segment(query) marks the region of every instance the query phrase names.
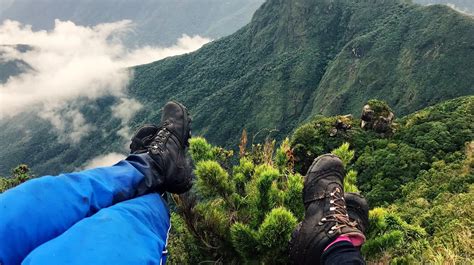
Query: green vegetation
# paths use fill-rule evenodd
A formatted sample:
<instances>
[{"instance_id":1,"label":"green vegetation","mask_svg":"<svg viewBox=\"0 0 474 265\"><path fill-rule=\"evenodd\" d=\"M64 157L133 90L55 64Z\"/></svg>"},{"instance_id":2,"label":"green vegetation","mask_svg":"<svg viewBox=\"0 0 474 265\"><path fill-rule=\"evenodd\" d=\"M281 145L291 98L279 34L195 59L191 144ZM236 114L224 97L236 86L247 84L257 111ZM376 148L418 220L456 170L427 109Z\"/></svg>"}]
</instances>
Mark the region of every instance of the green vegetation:
<instances>
[{"instance_id":1,"label":"green vegetation","mask_svg":"<svg viewBox=\"0 0 474 265\"><path fill-rule=\"evenodd\" d=\"M195 164L195 173L197 178L192 195L175 197L176 205L182 221L173 223L178 231L189 231L185 236L194 235L193 242L199 247L193 247L193 255L226 264L239 264L243 262L259 261L271 264L286 264L286 245L298 219L302 218L303 208L301 197L303 182L302 176L293 172L292 165L292 157L288 139L284 141L278 149L274 150L275 141L268 141L263 145L255 145L247 152L244 146L242 154L237 163L233 164L230 160L232 153L212 146L204 139L198 137L191 140L190 152ZM189 247L189 242L171 242L170 249L171 255ZM187 260L171 260L175 264L192 263L193 256Z\"/></svg>"},{"instance_id":2,"label":"green vegetation","mask_svg":"<svg viewBox=\"0 0 474 265\"><path fill-rule=\"evenodd\" d=\"M348 168L357 171L358 187L367 197L373 206L391 203L402 195L402 185L414 179L422 172L430 169L433 163L441 160L456 161L462 158L465 144L473 139L474 125L474 97L470 96L456 99L442 103L407 116L397 121L395 134L389 137L364 130L360 128L360 119L348 119L344 122L352 127L348 131L341 130L335 135L331 136L331 132L335 126L337 121L345 117L317 117L310 122L298 128L293 135L292 142L297 163L296 169L301 173L305 172L314 158L321 154L329 152L347 141L355 151L355 163Z\"/></svg>"},{"instance_id":3,"label":"green vegetation","mask_svg":"<svg viewBox=\"0 0 474 265\"><path fill-rule=\"evenodd\" d=\"M192 257L225 264L253 263L258 264L283 264L287 262L287 242L293 228L303 217L301 198L303 183L302 175L311 161L317 156L331 151L342 158L347 170L344 186L347 192L361 191L367 198L372 209L369 214L370 226L367 235L368 240L361 250L368 262L402 264L420 263L461 264L469 263L474 257L471 238L474 194L474 96L451 100L420 111L397 120L396 130L393 135L388 136L361 129L359 120L347 116L329 117L318 117L297 129L290 139L285 141L274 151L275 142L268 140L264 144L253 145L247 150L245 133L242 137L239 160L235 161L233 152L212 146L204 138L193 138L191 145L191 154L196 164L196 184L191 194L175 198L180 221L173 223L179 231L178 235L193 239L170 244L170 253L180 253L183 248L193 252L187 259L172 264L193 262ZM345 126L334 134L334 127L340 127L341 121ZM428 133L427 128L434 128L434 133Z\"/></svg>"},{"instance_id":4,"label":"green vegetation","mask_svg":"<svg viewBox=\"0 0 474 265\"><path fill-rule=\"evenodd\" d=\"M18 166L12 170L12 175L9 177L1 177L0 175L0 193L1 193L26 181L33 178L30 173L29 170L28 166L24 165L20 165Z\"/></svg>"}]
</instances>

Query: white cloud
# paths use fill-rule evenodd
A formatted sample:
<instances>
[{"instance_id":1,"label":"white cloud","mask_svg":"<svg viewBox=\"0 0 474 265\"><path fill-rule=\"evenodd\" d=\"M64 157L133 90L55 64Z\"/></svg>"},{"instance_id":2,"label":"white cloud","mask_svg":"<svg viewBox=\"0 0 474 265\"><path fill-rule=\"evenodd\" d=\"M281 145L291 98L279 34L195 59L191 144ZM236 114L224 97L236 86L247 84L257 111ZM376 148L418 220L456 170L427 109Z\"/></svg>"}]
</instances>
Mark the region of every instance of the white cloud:
<instances>
[{"instance_id":1,"label":"white cloud","mask_svg":"<svg viewBox=\"0 0 474 265\"><path fill-rule=\"evenodd\" d=\"M138 112L143 106L141 103L134 99L126 98L120 98L120 103L112 107L113 116L122 120L122 122L126 124L132 119L136 112Z\"/></svg>"},{"instance_id":2,"label":"white cloud","mask_svg":"<svg viewBox=\"0 0 474 265\"><path fill-rule=\"evenodd\" d=\"M129 140L131 137L131 130L128 124L129 122L138 111L142 109L143 105L135 99L125 98L121 98L119 104L112 106L112 110L113 116L120 119L121 121L122 128L117 131L117 134L121 136L126 140ZM127 143L127 147L128 145L130 143Z\"/></svg>"},{"instance_id":3,"label":"white cloud","mask_svg":"<svg viewBox=\"0 0 474 265\"><path fill-rule=\"evenodd\" d=\"M461 13L465 15L473 16L473 14L469 12L469 10L468 9L459 7L454 4L450 3L447 3L446 5L451 8L455 10L460 13Z\"/></svg>"},{"instance_id":4,"label":"white cloud","mask_svg":"<svg viewBox=\"0 0 474 265\"><path fill-rule=\"evenodd\" d=\"M124 159L125 159L126 156L122 154L116 153L109 153L109 154L98 156L90 160L85 164L84 169L90 169L100 167L111 166Z\"/></svg>"},{"instance_id":5,"label":"white cloud","mask_svg":"<svg viewBox=\"0 0 474 265\"><path fill-rule=\"evenodd\" d=\"M121 112L116 116L121 118L124 124L128 122L138 110L139 103L135 100L125 100L125 89L132 75L127 68L134 65L147 63L171 56L192 52L211 40L199 36L191 37L183 35L173 47L154 47L148 46L129 51L122 43L122 37L132 30L133 23L128 20L88 27L77 25L72 22L56 20L54 29L50 31L33 31L31 27L18 22L6 20L0 27L0 57L0 61L21 60L28 64L33 70L9 78L6 83L0 85L0 119L12 117L23 112L36 112L38 116L51 122L58 132L67 134L69 138L80 138L95 128L87 124L79 110L80 105L71 110L71 103L79 98L86 99L95 99L105 96L111 95L122 99L120 105L116 106L116 110ZM33 49L21 53L9 45L17 44L31 45ZM129 114L124 111L126 106L132 107Z\"/></svg>"},{"instance_id":6,"label":"white cloud","mask_svg":"<svg viewBox=\"0 0 474 265\"><path fill-rule=\"evenodd\" d=\"M88 135L95 127L91 125L86 123L84 116L76 109L49 108L45 108L44 110L38 113L39 117L49 121L53 126L59 134L59 142L67 142L78 143L82 137Z\"/></svg>"},{"instance_id":7,"label":"white cloud","mask_svg":"<svg viewBox=\"0 0 474 265\"><path fill-rule=\"evenodd\" d=\"M151 62L148 58L164 58L177 55L184 54L194 51L201 47L210 41L209 39L198 36L191 37L185 34L180 38L178 39L176 44L170 47L157 49L156 47L148 46L143 47L139 49L129 52L122 60L132 65L138 65L147 63Z\"/></svg>"}]
</instances>

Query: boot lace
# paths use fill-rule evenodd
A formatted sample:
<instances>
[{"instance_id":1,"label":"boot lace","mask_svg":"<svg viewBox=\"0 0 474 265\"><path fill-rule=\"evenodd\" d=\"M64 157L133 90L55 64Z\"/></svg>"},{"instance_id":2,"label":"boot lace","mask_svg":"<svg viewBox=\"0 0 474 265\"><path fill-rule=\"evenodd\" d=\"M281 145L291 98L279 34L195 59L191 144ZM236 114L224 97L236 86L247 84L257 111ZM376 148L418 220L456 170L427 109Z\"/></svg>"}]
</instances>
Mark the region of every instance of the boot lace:
<instances>
[{"instance_id":1,"label":"boot lace","mask_svg":"<svg viewBox=\"0 0 474 265\"><path fill-rule=\"evenodd\" d=\"M153 142L151 143L150 147L152 154L164 153L165 151L165 145L170 135L170 131L165 127L163 126L167 126L170 123L166 121L162 126L162 127L154 138Z\"/></svg>"},{"instance_id":2,"label":"boot lace","mask_svg":"<svg viewBox=\"0 0 474 265\"><path fill-rule=\"evenodd\" d=\"M327 233L332 234L336 232L336 231L340 232L342 228L347 227L354 228L357 224L357 222L351 222L348 215L342 191L338 186L329 194L330 202L330 213L321 219L318 225L322 225L327 222L335 222L336 224L330 228L332 229Z\"/></svg>"}]
</instances>

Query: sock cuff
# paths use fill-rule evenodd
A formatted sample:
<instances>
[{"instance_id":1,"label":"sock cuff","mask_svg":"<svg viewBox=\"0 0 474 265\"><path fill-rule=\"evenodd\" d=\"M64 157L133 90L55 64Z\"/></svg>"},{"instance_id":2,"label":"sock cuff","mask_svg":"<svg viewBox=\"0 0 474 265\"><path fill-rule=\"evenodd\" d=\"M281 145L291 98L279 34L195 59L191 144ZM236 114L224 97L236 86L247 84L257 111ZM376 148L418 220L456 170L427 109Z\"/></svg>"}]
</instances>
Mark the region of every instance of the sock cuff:
<instances>
[{"instance_id":1,"label":"sock cuff","mask_svg":"<svg viewBox=\"0 0 474 265\"><path fill-rule=\"evenodd\" d=\"M325 251L335 244L339 242L347 242L351 243L354 247L358 247L362 245L363 244L365 240L361 236L355 235L341 235L337 238L326 247L323 252Z\"/></svg>"},{"instance_id":2,"label":"sock cuff","mask_svg":"<svg viewBox=\"0 0 474 265\"><path fill-rule=\"evenodd\" d=\"M352 243L352 242L349 236L345 235L341 235L332 242L325 248L323 252L325 252L327 250L333 245L339 242L343 242L343 241Z\"/></svg>"}]
</instances>

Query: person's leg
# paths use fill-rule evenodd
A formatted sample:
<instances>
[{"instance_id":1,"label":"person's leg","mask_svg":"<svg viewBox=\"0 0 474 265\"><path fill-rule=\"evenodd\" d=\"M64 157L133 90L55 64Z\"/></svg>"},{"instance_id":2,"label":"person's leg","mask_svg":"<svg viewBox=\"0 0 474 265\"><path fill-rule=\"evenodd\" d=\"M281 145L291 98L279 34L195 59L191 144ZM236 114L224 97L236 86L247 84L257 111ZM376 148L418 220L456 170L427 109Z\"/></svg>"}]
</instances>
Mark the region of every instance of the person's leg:
<instances>
[{"instance_id":1,"label":"person's leg","mask_svg":"<svg viewBox=\"0 0 474 265\"><path fill-rule=\"evenodd\" d=\"M130 200L122 202L108 208L103 209L89 218L84 219L77 223L61 235L43 244L31 252L22 263L30 265L41 264L66 264L70 265L79 264L128 264L160 264L166 257L166 244L170 226L169 213L165 201L157 194L149 194Z\"/></svg>"},{"instance_id":2,"label":"person's leg","mask_svg":"<svg viewBox=\"0 0 474 265\"><path fill-rule=\"evenodd\" d=\"M321 264L329 265L350 264L358 265L361 264L365 264L365 261L360 253L360 246L362 242L355 242L349 237L342 235L326 247L321 258ZM356 227L363 233L368 230L369 222L368 217L369 207L365 198L359 194L353 193L345 193L344 197L347 211L351 222L356 224ZM359 247L355 247L357 244Z\"/></svg>"},{"instance_id":3,"label":"person's leg","mask_svg":"<svg viewBox=\"0 0 474 265\"><path fill-rule=\"evenodd\" d=\"M293 234L290 243L290 263L297 264L364 264L357 247L361 246L365 240L364 232L368 221L368 206L360 203L363 197L353 197L355 203L347 204L344 195L343 183L345 172L342 161L334 155L324 155L315 159L306 176L304 185L303 196L305 208L305 216L303 221Z\"/></svg>"},{"instance_id":4,"label":"person's leg","mask_svg":"<svg viewBox=\"0 0 474 265\"><path fill-rule=\"evenodd\" d=\"M342 264L366 264L360 252L360 247L355 247L350 238L346 236L340 236L324 249L321 259L321 264L335 264L333 265ZM345 193L344 197L350 221L356 223L356 227L363 233L368 229L369 222L368 217L369 207L367 201L362 195L355 193ZM302 223L299 223L297 227L292 234L290 242L290 252L293 251L294 246L292 245L298 236L301 229ZM361 242L356 242L357 246Z\"/></svg>"},{"instance_id":5,"label":"person's leg","mask_svg":"<svg viewBox=\"0 0 474 265\"><path fill-rule=\"evenodd\" d=\"M143 156L131 156L128 160L122 161L111 167L99 168L75 173L63 174L55 177L47 176L31 180L0 195L0 264L17 264L33 249L43 243L61 234L78 221L93 214L103 208L124 200L132 198L137 195L146 191L146 178L143 173L148 166ZM139 169L145 169L142 173Z\"/></svg>"},{"instance_id":6,"label":"person's leg","mask_svg":"<svg viewBox=\"0 0 474 265\"><path fill-rule=\"evenodd\" d=\"M61 175L56 177L48 176L29 181L0 195L0 265L19 264L31 250L61 234L78 221L93 214L99 210L124 200L150 192L164 192L181 193L185 192L191 188L192 170L185 158L186 149L190 135L191 118L183 105L175 102L168 102L163 109L162 124L158 127L153 128L147 127L139 130L132 141L139 144L141 148L137 149L135 144L131 146L133 155L114 166Z\"/></svg>"}]
</instances>

